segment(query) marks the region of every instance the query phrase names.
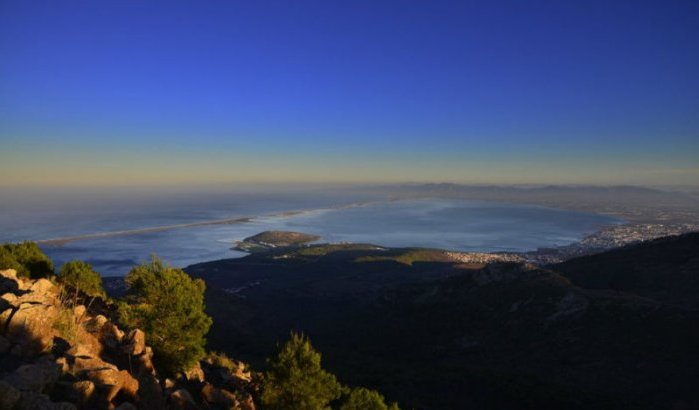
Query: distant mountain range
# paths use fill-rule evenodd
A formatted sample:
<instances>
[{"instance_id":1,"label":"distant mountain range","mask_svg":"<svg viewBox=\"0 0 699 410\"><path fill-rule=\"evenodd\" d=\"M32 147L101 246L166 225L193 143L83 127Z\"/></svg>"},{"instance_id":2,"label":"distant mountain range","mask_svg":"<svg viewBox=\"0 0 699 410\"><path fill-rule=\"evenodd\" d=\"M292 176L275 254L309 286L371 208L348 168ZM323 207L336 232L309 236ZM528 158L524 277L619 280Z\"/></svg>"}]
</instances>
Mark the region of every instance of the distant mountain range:
<instances>
[{"instance_id":1,"label":"distant mountain range","mask_svg":"<svg viewBox=\"0 0 699 410\"><path fill-rule=\"evenodd\" d=\"M258 365L292 329L307 331L323 355L328 368L352 384L376 388L406 408L431 409L690 409L699 407L696 390L699 373L699 232L647 242L546 267L514 263L500 263L481 266L460 264L446 258L441 250L391 249L361 244L304 246L275 249L240 258L193 265L186 271L207 281L207 307L215 322L209 337L212 346Z\"/></svg>"}]
</instances>

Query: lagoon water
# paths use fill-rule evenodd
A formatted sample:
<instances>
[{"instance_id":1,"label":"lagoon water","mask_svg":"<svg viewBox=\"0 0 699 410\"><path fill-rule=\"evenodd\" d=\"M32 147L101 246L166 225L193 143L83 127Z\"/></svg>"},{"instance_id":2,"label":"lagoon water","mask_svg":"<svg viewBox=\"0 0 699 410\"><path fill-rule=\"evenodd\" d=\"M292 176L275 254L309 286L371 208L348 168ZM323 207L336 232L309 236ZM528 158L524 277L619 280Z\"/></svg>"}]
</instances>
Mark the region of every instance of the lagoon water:
<instances>
[{"instance_id":1,"label":"lagoon water","mask_svg":"<svg viewBox=\"0 0 699 410\"><path fill-rule=\"evenodd\" d=\"M155 253L172 265L180 267L199 262L241 256L245 254L230 249L234 242L265 230L290 230L322 235L322 242L362 242L395 247L408 246L440 248L463 251L529 251L538 248L570 244L606 225L622 223L619 219L608 216L528 205L440 199L401 200L397 201L353 197L323 196L306 199L290 195L244 195L219 197L204 201L169 200L168 205L150 203L127 206L94 206L84 209L72 206L69 210L32 208L4 209L0 219L0 241L39 240L106 232L148 228L242 217L251 218L245 222L195 226L78 240L60 244L41 244L42 249L59 265L74 258L87 261L105 276L124 275L134 265L147 259L151 253ZM283 212L292 210L301 212L289 215Z\"/></svg>"}]
</instances>

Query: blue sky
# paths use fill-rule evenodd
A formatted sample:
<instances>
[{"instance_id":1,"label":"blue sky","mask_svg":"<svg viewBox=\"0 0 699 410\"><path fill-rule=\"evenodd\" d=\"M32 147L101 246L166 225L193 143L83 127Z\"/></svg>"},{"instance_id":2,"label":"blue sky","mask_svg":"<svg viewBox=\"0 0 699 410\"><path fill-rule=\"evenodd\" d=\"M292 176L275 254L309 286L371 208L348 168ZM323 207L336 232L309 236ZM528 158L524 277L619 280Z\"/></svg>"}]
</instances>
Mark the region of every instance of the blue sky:
<instances>
[{"instance_id":1,"label":"blue sky","mask_svg":"<svg viewBox=\"0 0 699 410\"><path fill-rule=\"evenodd\" d=\"M696 184L699 179L699 2L689 1L251 1L149 1L7 1L0 2L0 185L181 184L217 182L359 182L416 181L498 183Z\"/></svg>"}]
</instances>

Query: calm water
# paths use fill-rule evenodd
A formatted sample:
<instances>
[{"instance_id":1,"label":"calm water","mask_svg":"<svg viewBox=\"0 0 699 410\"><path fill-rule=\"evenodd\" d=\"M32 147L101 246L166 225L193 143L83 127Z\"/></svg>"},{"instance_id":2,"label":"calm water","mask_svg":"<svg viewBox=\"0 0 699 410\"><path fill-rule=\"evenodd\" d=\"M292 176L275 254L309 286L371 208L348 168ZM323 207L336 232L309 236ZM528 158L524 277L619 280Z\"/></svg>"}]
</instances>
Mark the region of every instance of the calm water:
<instances>
[{"instance_id":1,"label":"calm water","mask_svg":"<svg viewBox=\"0 0 699 410\"><path fill-rule=\"evenodd\" d=\"M408 246L431 247L465 251L523 251L572 243L602 226L623 222L612 217L536 206L438 199L363 202L373 198L316 196L311 200L288 195L279 196L244 195L240 196L213 198L199 202L169 200L166 206L157 202L126 206L108 206L72 207L67 211L40 209L5 209L0 217L0 241L36 240L95 233L240 217L254 217L249 222L181 228L162 231L75 241L62 245L42 245L43 249L59 266L67 260L76 259L90 261L104 276L123 275L134 265L147 259L152 252L174 265L183 267L196 262L243 256L241 252L229 250L235 241L265 230L292 230L317 234L327 241L367 242L387 246ZM293 216L274 215L287 210L307 210ZM342 207L355 203L366 203L362 206Z\"/></svg>"}]
</instances>

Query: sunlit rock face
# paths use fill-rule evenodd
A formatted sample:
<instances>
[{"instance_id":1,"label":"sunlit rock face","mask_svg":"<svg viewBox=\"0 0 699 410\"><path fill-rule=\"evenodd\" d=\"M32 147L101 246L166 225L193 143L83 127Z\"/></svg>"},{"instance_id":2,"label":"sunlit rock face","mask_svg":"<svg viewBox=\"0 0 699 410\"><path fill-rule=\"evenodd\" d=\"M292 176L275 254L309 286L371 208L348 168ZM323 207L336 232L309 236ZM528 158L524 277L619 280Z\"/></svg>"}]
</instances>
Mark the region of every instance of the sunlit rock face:
<instances>
[{"instance_id":1,"label":"sunlit rock face","mask_svg":"<svg viewBox=\"0 0 699 410\"><path fill-rule=\"evenodd\" d=\"M204 405L232 409L255 409L250 393L251 377L240 362L237 371L219 368L205 361L176 380L162 380L152 362L153 350L147 343L148 336L140 329L122 330L108 317L66 295L59 285L48 279L31 280L19 278L14 270L0 270L0 355L0 408L20 410L27 409L163 409L168 407L198 408ZM191 397L196 397L204 402L198 402ZM212 380L207 380L207 374L211 375Z\"/></svg>"}]
</instances>

